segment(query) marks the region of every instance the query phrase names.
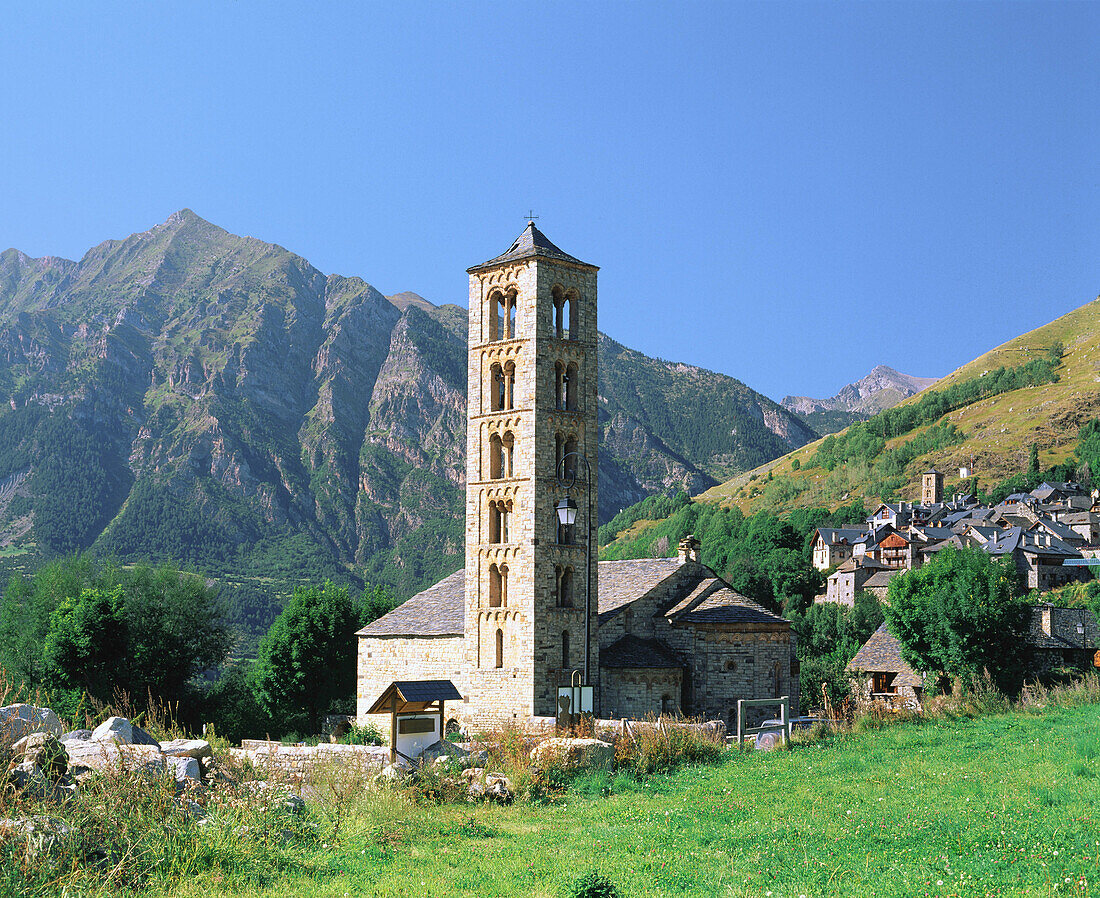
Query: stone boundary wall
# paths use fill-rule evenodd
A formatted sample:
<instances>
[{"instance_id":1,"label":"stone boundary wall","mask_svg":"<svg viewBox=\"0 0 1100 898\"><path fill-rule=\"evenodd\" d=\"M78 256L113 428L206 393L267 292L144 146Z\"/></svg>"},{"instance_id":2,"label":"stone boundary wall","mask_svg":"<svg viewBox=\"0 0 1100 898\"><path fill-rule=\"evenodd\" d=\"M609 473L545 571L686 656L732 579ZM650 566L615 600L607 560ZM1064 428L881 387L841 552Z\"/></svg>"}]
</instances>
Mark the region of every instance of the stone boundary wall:
<instances>
[{"instance_id":1,"label":"stone boundary wall","mask_svg":"<svg viewBox=\"0 0 1100 898\"><path fill-rule=\"evenodd\" d=\"M256 767L269 772L278 771L299 775L305 772L313 765L340 759L357 762L367 769L380 771L389 761L389 748L385 746L371 746L322 743L316 746L296 745L285 745L279 742L264 740L243 740L240 748L230 749L231 756L239 760L247 760Z\"/></svg>"}]
</instances>

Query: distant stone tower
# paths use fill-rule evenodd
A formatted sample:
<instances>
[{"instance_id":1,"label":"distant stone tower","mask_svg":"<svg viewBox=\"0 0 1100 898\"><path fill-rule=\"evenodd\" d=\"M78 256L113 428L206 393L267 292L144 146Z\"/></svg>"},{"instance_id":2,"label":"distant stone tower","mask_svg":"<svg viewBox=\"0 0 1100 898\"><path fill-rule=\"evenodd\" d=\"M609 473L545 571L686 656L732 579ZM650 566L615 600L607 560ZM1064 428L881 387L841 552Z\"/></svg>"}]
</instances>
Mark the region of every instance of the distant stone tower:
<instances>
[{"instance_id":1,"label":"distant stone tower","mask_svg":"<svg viewBox=\"0 0 1100 898\"><path fill-rule=\"evenodd\" d=\"M469 320L465 607L466 669L469 673L467 714L487 721L555 714L557 685L568 683L570 670L583 668L586 527L596 528L596 483L592 483L592 520L587 520L586 467L573 456L566 461L577 477L571 495L579 510L572 532L558 526L556 506L566 493L556 477L563 459L575 451L585 458L594 481L597 469L597 371L596 268L557 249L531 222L505 254L469 269ZM591 558L590 679L595 683L598 673L596 557Z\"/></svg>"},{"instance_id":2,"label":"distant stone tower","mask_svg":"<svg viewBox=\"0 0 1100 898\"><path fill-rule=\"evenodd\" d=\"M937 504L943 502L944 475L933 467L922 475L922 481L921 504L926 505Z\"/></svg>"}]
</instances>

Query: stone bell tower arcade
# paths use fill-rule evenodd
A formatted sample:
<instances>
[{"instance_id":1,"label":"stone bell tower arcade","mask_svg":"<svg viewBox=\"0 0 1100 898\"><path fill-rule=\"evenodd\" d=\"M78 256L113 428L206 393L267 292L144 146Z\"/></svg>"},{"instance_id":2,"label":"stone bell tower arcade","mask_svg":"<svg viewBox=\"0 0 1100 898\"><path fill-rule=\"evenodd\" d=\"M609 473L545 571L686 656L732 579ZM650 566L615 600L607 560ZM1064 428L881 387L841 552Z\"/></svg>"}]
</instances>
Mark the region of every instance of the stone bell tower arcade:
<instances>
[{"instance_id":1,"label":"stone bell tower arcade","mask_svg":"<svg viewBox=\"0 0 1100 898\"><path fill-rule=\"evenodd\" d=\"M597 468L597 371L596 268L560 251L531 222L505 254L469 269L469 334L464 636L471 712L498 720L529 715L554 716L558 684L568 686L571 672L584 669L586 576L588 580L590 682L598 679L597 598L596 557L586 569L586 528L591 528L595 546L597 495L595 479ZM567 496L578 505L573 527L560 526L556 507Z\"/></svg>"}]
</instances>

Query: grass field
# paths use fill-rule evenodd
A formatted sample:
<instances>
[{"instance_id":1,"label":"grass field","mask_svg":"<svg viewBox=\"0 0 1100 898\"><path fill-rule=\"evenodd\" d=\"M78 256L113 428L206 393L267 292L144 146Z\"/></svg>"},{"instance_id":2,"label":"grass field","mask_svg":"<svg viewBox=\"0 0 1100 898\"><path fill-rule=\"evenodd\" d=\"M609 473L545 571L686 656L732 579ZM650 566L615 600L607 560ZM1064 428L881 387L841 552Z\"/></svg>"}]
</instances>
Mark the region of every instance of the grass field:
<instances>
[{"instance_id":1,"label":"grass field","mask_svg":"<svg viewBox=\"0 0 1100 898\"><path fill-rule=\"evenodd\" d=\"M576 876L595 867L628 896L760 896L778 898L819 895L905 896L922 895L1094 895L1100 887L1100 705L1050 711L897 725L767 754L731 754L718 766L689 768L641 783L598 773L576 782L561 803L545 806L423 806L396 794L369 795L356 805L338 840L309 847L290 844L278 852L277 867L221 870L158 886L165 895L440 896L562 896Z\"/></svg>"}]
</instances>

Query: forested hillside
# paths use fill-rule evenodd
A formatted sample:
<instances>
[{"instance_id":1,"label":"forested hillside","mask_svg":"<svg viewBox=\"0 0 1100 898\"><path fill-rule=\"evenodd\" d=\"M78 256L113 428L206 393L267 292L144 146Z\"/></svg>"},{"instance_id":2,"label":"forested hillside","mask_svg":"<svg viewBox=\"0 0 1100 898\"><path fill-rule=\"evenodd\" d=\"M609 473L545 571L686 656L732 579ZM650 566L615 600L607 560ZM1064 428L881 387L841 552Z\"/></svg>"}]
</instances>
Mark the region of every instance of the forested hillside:
<instances>
[{"instance_id":1,"label":"forested hillside","mask_svg":"<svg viewBox=\"0 0 1100 898\"><path fill-rule=\"evenodd\" d=\"M294 583L324 578L385 583L406 596L461 564L465 430L466 312L458 306L437 306L409 292L388 298L362 279L325 274L278 245L229 234L185 209L151 230L98 245L77 262L54 258L32 259L12 249L0 254L0 563L11 565L90 548L126 559L174 560L225 579L237 621L252 629L264 627ZM693 493L805 443L815 435L784 409L726 376L655 360L600 338L601 512L603 519L654 492L685 489Z\"/></svg>"}]
</instances>

